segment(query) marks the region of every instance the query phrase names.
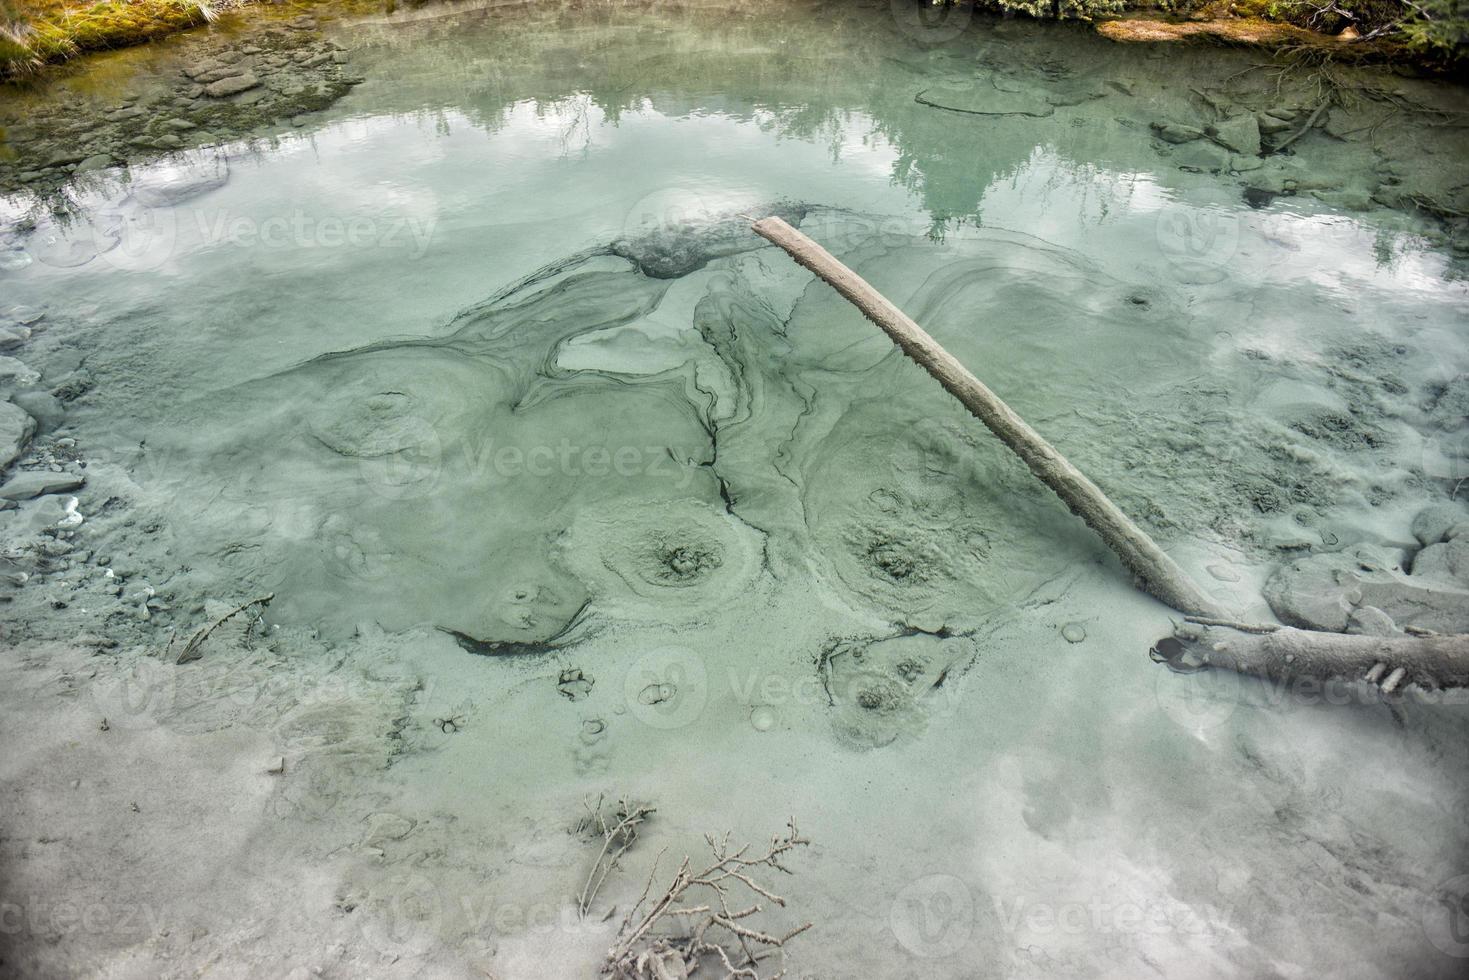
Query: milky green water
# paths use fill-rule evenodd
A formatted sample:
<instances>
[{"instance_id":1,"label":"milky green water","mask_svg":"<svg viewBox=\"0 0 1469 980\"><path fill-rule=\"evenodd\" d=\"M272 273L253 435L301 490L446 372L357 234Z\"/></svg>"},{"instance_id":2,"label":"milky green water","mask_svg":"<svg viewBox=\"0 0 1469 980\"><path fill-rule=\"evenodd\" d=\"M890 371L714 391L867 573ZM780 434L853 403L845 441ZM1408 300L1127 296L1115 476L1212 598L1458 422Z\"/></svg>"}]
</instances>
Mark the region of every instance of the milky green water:
<instances>
[{"instance_id":1,"label":"milky green water","mask_svg":"<svg viewBox=\"0 0 1469 980\"><path fill-rule=\"evenodd\" d=\"M1424 769L1403 802L1342 786L1341 724L1362 744L1393 737L1384 711L1292 716L1300 790L1257 758L1255 710L1180 725L1145 658L1146 637L1167 626L1089 533L845 302L746 231L740 215L786 214L909 312L1229 603L1259 610L1258 583L1283 556L1359 542L1404 547L1409 517L1465 475L1468 431L1438 396L1469 364L1456 227L1403 204L1404 187L1442 204L1461 191L1461 92L1443 85L1352 76L1440 111L1412 116L1365 96L1273 158L1153 139L1155 121L1206 127L1225 113L1302 107L1314 81L1248 70L1255 55L1115 46L1081 26L931 16L898 4L423 10L336 27L367 82L306 124L97 179L77 191L77 218L15 235L1 284L7 301L47 309L52 337L83 353L97 387L66 416L87 454L165 518L163 532L127 537L130 562L187 596L276 594L272 617L343 643L379 628L454 641L458 651L557 666L634 663L596 691L685 740L598 767L547 762L544 779L569 799L616 779L704 797L650 762L666 751L729 775L747 753L774 811L843 809L827 845L839 864L879 850L872 903L841 873L829 879L853 931L805 963L861 973L864 954L886 975L988 976L985 956L1005 957L995 975L1388 975L1408 957L1420 975L1449 975L1452 965L1415 932L1420 906L1465 840L1457 770ZM1260 897L1301 874L1292 833L1240 823L1293 805L1322 820L1339 805L1364 835L1390 835L1402 805L1434 829L1363 859L1377 888L1357 889L1348 857L1320 873L1328 899ZM1065 904L1098 893L1125 904L1167 892L1170 903L1235 909L1234 917L1113 944L1101 927L1017 937L987 896ZM795 743L731 749L726 722L768 730L761 699L721 672L743 661L787 683L820 679L822 694L783 706ZM941 830L908 813L919 862L852 779L871 765L917 773L915 795L948 814ZM902 903L949 901L948 854L980 924L957 934ZM1208 799L1230 795L1250 785L1214 870L1208 869ZM1400 945L1359 947L1350 930L1381 911ZM555 725L513 708L490 745ZM436 806L475 806L475 791L439 772ZM983 710L939 689L952 673L984 688ZM987 799L1022 816L952 823ZM1131 732L1102 751L1072 728ZM1113 864L1139 816L1146 845ZM1085 646L1056 640L1066 623L1093 628ZM1359 847L1353 828L1329 827L1330 846ZM166 52L134 56L138 71L165 70ZM961 750L984 756L965 777L951 764ZM1031 639L986 640L1018 619ZM863 826L884 826L887 843L860 843ZM1155 772L1178 793L1151 800ZM1088 811L1113 814L1090 838Z\"/></svg>"}]
</instances>

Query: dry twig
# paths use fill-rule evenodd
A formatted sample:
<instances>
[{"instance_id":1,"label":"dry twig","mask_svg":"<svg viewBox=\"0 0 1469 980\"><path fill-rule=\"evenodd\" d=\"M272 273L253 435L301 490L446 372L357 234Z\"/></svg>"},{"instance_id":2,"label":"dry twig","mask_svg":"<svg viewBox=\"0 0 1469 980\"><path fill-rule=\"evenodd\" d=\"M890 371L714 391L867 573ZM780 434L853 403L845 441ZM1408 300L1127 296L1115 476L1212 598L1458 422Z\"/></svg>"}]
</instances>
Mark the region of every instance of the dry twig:
<instances>
[{"instance_id":1,"label":"dry twig","mask_svg":"<svg viewBox=\"0 0 1469 980\"><path fill-rule=\"evenodd\" d=\"M786 942L812 927L810 922L779 935L753 926L749 921L764 909L758 902L741 907L731 905L732 889L741 888L784 908L786 900L756 881L752 875L758 867L790 874L782 862L787 853L810 842L801 836L792 817L785 835L775 837L760 856L749 856L750 844L731 850L729 833L718 839L706 835L714 862L699 872L693 872L689 857L685 857L671 881L658 898L649 904L657 861L640 897L623 920L617 943L609 952L603 975L618 980L655 980L693 975L706 960L715 962L724 972L722 980L761 980L760 962L772 956L783 956ZM703 902L687 905L685 897L694 888ZM678 931L675 935L655 930L662 925L673 925ZM783 968L768 979L775 980L785 974ZM710 934L723 935L717 941Z\"/></svg>"},{"instance_id":2,"label":"dry twig","mask_svg":"<svg viewBox=\"0 0 1469 980\"><path fill-rule=\"evenodd\" d=\"M603 797L599 796L595 808L587 806L589 823L595 826L602 836L603 844L598 856L591 869L578 901L578 914L584 918L607 876L636 840L638 826L656 810L652 807L632 804L625 798L620 799L613 815L617 821L610 825L602 812Z\"/></svg>"},{"instance_id":3,"label":"dry twig","mask_svg":"<svg viewBox=\"0 0 1469 980\"><path fill-rule=\"evenodd\" d=\"M200 647L213 631L238 614L253 606L260 606L262 610L273 600L275 594L271 593L259 598L253 599L241 605L194 634L186 644L176 660L176 664L188 663L201 657Z\"/></svg>"}]
</instances>

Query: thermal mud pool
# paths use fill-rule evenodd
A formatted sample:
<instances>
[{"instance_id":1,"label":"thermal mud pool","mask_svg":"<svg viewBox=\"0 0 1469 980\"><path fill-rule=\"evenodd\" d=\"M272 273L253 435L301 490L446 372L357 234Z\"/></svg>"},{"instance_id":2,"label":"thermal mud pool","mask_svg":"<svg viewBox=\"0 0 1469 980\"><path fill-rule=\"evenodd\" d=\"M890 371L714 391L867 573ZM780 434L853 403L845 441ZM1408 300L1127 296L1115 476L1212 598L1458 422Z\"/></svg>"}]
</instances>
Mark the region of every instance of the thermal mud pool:
<instances>
[{"instance_id":1,"label":"thermal mud pool","mask_svg":"<svg viewBox=\"0 0 1469 980\"><path fill-rule=\"evenodd\" d=\"M1091 29L876 3L630 5L420 6L330 16L274 7L86 62L0 95L0 456L8 463L0 491L0 973L26 977L670 977L949 978L1449 978L1469 970L1469 698L1440 675L1254 677L1178 655L1184 615L1135 588L1124 565L1014 455L834 290L750 230L750 218L777 214L823 245L916 320L1106 493L1222 606L1253 622L1410 640L1469 631L1469 101L1455 85L1365 69L1290 67L1256 51L1113 44Z\"/></svg>"}]
</instances>

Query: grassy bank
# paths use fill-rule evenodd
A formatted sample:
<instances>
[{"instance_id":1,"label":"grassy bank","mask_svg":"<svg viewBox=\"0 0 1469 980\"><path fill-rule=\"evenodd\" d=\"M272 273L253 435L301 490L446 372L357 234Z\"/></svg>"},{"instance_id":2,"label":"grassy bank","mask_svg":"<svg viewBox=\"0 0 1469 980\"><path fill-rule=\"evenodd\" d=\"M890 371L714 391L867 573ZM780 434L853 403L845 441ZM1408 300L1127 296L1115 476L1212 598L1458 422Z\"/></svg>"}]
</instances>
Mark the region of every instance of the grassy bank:
<instances>
[{"instance_id":1,"label":"grassy bank","mask_svg":"<svg viewBox=\"0 0 1469 980\"><path fill-rule=\"evenodd\" d=\"M1217 26L1211 31L1215 39L1268 47L1289 41L1252 26L1263 22L1291 26L1316 37L1341 39L1341 50L1374 44L1393 48L1405 61L1444 65L1469 61L1469 0L1367 0L1344 7L1333 0L962 0L982 9L1045 19L1105 20L1150 14L1161 23L1184 24L1206 22ZM223 8L242 5L253 0L0 0L0 78L27 73L85 52L118 48L140 43L208 22ZM1106 33L1118 40L1159 41L1163 32L1118 25ZM954 0L907 0L914 3L946 4ZM1231 32L1228 25L1240 20L1240 30ZM1211 34L1207 31L1184 31L1177 34Z\"/></svg>"},{"instance_id":2,"label":"grassy bank","mask_svg":"<svg viewBox=\"0 0 1469 980\"><path fill-rule=\"evenodd\" d=\"M214 7L204 0L13 0L0 1L0 74L20 74L37 69L45 64L62 61L84 52L123 47L141 43L204 23L214 16Z\"/></svg>"}]
</instances>

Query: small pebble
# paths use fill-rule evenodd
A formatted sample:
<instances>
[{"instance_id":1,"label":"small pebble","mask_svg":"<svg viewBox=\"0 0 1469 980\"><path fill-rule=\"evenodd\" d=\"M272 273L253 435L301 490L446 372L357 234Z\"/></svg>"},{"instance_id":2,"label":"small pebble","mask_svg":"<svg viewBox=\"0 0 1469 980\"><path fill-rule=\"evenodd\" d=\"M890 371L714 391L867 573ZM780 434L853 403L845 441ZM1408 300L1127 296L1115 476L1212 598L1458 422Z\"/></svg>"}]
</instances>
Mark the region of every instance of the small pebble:
<instances>
[{"instance_id":1,"label":"small pebble","mask_svg":"<svg viewBox=\"0 0 1469 980\"><path fill-rule=\"evenodd\" d=\"M755 730L763 732L771 730L777 722L777 714L771 706L761 705L753 709L750 716L750 721Z\"/></svg>"},{"instance_id":2,"label":"small pebble","mask_svg":"<svg viewBox=\"0 0 1469 980\"><path fill-rule=\"evenodd\" d=\"M1069 643L1075 644L1083 642L1086 638L1086 632L1083 626L1080 622L1072 622L1064 625L1061 630L1062 637Z\"/></svg>"}]
</instances>

